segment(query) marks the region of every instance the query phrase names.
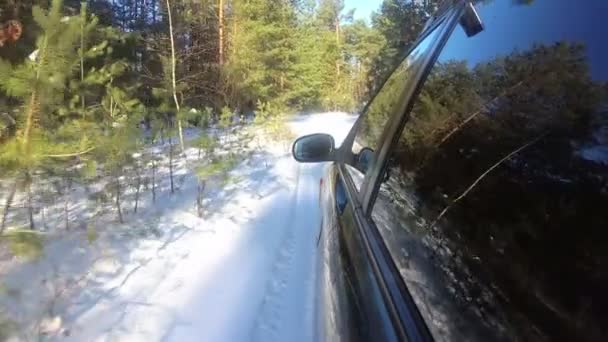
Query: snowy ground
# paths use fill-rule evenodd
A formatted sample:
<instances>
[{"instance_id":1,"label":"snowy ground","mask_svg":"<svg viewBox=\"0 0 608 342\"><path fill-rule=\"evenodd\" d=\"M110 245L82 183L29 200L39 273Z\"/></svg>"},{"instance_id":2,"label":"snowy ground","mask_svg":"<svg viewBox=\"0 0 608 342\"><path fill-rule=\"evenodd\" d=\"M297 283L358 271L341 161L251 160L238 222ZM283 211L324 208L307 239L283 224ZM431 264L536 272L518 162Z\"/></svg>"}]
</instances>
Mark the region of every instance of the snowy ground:
<instances>
[{"instance_id":1,"label":"snowy ground","mask_svg":"<svg viewBox=\"0 0 608 342\"><path fill-rule=\"evenodd\" d=\"M319 226L318 186L324 165L295 163L282 147L272 145L255 154L232 171L235 181L214 193L211 201L212 215L202 219L194 214L192 208L196 194L196 180L186 174L182 188L177 194L161 196L160 201L166 201L162 212L150 207L129 218L129 224L105 230L91 247L78 233L51 242L45 248L46 257L14 268L3 274L3 288L0 297L9 295L21 298L25 306L13 311L15 321L28 322L28 317L36 313L40 318L27 326L33 331L21 331L18 340L36 339L42 331L48 340L85 341L308 341L312 340L316 246L315 241ZM292 131L297 135L319 132L331 133L339 144L354 121L354 116L340 113L325 113L296 117L290 123ZM40 286L56 296L57 300L51 303L26 300L39 297L35 293ZM56 275L51 285L49 270Z\"/></svg>"}]
</instances>

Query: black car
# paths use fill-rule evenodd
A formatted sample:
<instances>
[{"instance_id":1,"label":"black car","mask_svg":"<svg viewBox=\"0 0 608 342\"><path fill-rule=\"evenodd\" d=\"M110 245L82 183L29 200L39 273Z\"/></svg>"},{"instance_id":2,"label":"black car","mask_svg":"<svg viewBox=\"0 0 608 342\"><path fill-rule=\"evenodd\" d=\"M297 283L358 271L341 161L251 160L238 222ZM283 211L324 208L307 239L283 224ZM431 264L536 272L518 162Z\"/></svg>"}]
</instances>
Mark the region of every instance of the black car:
<instances>
[{"instance_id":1,"label":"black car","mask_svg":"<svg viewBox=\"0 0 608 342\"><path fill-rule=\"evenodd\" d=\"M487 0L483 1L452 1L437 12L365 109L340 147L336 148L330 135L316 134L299 138L294 144L294 158L301 162L331 161L321 189L322 225L318 243L318 271L317 340L342 341L440 340L459 341L608 341L608 102L608 0Z\"/></svg>"}]
</instances>

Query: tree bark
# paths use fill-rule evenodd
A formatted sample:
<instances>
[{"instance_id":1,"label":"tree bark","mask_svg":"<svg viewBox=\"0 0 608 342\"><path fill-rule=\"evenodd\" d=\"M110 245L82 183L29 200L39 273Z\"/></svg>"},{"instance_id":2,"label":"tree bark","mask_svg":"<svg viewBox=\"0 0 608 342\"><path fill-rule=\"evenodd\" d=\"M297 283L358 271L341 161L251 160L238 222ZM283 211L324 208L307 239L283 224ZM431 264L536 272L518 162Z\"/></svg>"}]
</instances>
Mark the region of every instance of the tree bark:
<instances>
[{"instance_id":1,"label":"tree bark","mask_svg":"<svg viewBox=\"0 0 608 342\"><path fill-rule=\"evenodd\" d=\"M340 39L340 19L339 14L336 14L335 28L336 40L338 55L335 63L336 65L336 80L335 78L336 83L335 85L336 93L339 94L341 93L341 84L340 80L341 70L341 62ZM337 100L334 103L334 110L339 110Z\"/></svg>"},{"instance_id":2,"label":"tree bark","mask_svg":"<svg viewBox=\"0 0 608 342\"><path fill-rule=\"evenodd\" d=\"M95 148L96 147L91 147L82 151L70 153L60 154L53 154L43 155L44 157L55 158L64 158L75 157L83 155L88 153L94 150Z\"/></svg>"},{"instance_id":3,"label":"tree bark","mask_svg":"<svg viewBox=\"0 0 608 342\"><path fill-rule=\"evenodd\" d=\"M141 182L141 177L139 173L138 172L137 177L136 189L135 198L134 213L137 213L139 197Z\"/></svg>"},{"instance_id":4,"label":"tree bark","mask_svg":"<svg viewBox=\"0 0 608 342\"><path fill-rule=\"evenodd\" d=\"M203 195L206 184L206 180L200 180L198 185L197 202L197 215L200 217L204 216L203 215Z\"/></svg>"},{"instance_id":5,"label":"tree bark","mask_svg":"<svg viewBox=\"0 0 608 342\"><path fill-rule=\"evenodd\" d=\"M30 179L27 185L27 194L28 212L30 227L31 230L35 230L35 224L33 210L33 204L31 186L31 179Z\"/></svg>"},{"instance_id":6,"label":"tree bark","mask_svg":"<svg viewBox=\"0 0 608 342\"><path fill-rule=\"evenodd\" d=\"M65 229L66 231L69 230L69 195L67 191L66 192L64 195L65 196L64 203L64 219Z\"/></svg>"},{"instance_id":7,"label":"tree bark","mask_svg":"<svg viewBox=\"0 0 608 342\"><path fill-rule=\"evenodd\" d=\"M25 127L23 132L22 139L23 152L29 154L29 147L30 135L33 127L34 121L34 117L37 110L37 105L38 101L37 96L37 92L34 90L31 95L29 105L27 106Z\"/></svg>"},{"instance_id":8,"label":"tree bark","mask_svg":"<svg viewBox=\"0 0 608 342\"><path fill-rule=\"evenodd\" d=\"M3 214L2 221L0 228L0 236L6 227L6 225L8 217L8 213L12 204L17 188L18 183L16 180L11 187L9 193L9 194L5 202Z\"/></svg>"},{"instance_id":9,"label":"tree bark","mask_svg":"<svg viewBox=\"0 0 608 342\"><path fill-rule=\"evenodd\" d=\"M66 231L69 230L69 201L66 195L66 198L64 202L64 219L65 229Z\"/></svg>"},{"instance_id":10,"label":"tree bark","mask_svg":"<svg viewBox=\"0 0 608 342\"><path fill-rule=\"evenodd\" d=\"M338 58L336 61L336 68L337 76L339 77L341 72L340 67L340 60L341 56L340 51L340 20L338 15L335 23L335 27L336 41L338 53ZM337 81L339 85L339 80L337 80Z\"/></svg>"},{"instance_id":11,"label":"tree bark","mask_svg":"<svg viewBox=\"0 0 608 342\"><path fill-rule=\"evenodd\" d=\"M83 9L82 10L83 14L81 17L81 35L80 39L81 43L80 60L80 65L81 87L84 82L84 52L85 50L84 31L86 15L86 2L83 2L82 5ZM85 97L83 91L81 94L81 105L82 115L84 119L85 113Z\"/></svg>"},{"instance_id":12,"label":"tree bark","mask_svg":"<svg viewBox=\"0 0 608 342\"><path fill-rule=\"evenodd\" d=\"M218 18L219 16L218 28L219 34L218 55L219 57L218 62L221 67L224 63L224 0L219 0L219 13Z\"/></svg>"},{"instance_id":13,"label":"tree bark","mask_svg":"<svg viewBox=\"0 0 608 342\"><path fill-rule=\"evenodd\" d=\"M41 208L41 213L42 225L45 230L48 230L47 219L46 212L46 208L47 207L43 206Z\"/></svg>"},{"instance_id":14,"label":"tree bark","mask_svg":"<svg viewBox=\"0 0 608 342\"><path fill-rule=\"evenodd\" d=\"M156 168L156 161L153 160L152 163L152 197L153 203L155 203L156 197L156 188L155 184Z\"/></svg>"},{"instance_id":15,"label":"tree bark","mask_svg":"<svg viewBox=\"0 0 608 342\"><path fill-rule=\"evenodd\" d=\"M180 107L176 91L176 63L175 44L174 39L172 17L170 4L169 0L166 0L166 4L167 8L170 34L171 52L172 91L175 104L176 108L176 116L179 115ZM183 135L182 122L180 118L177 118L179 139L180 139L180 147L182 152L184 152L185 148Z\"/></svg>"},{"instance_id":16,"label":"tree bark","mask_svg":"<svg viewBox=\"0 0 608 342\"><path fill-rule=\"evenodd\" d=\"M63 196L64 194L64 219L65 231L69 230L69 210L70 192L72 184L72 180L70 176L66 176L64 179L65 190Z\"/></svg>"},{"instance_id":17,"label":"tree bark","mask_svg":"<svg viewBox=\"0 0 608 342\"><path fill-rule=\"evenodd\" d=\"M218 29L219 33L218 56L218 63L221 67L223 65L224 55L223 57L224 49L224 5L223 0L219 0L219 13L218 18L219 16Z\"/></svg>"},{"instance_id":18,"label":"tree bark","mask_svg":"<svg viewBox=\"0 0 608 342\"><path fill-rule=\"evenodd\" d=\"M119 220L120 223L124 223L120 203L120 193L121 189L120 186L120 182L118 178L116 180L116 186L115 205L117 209Z\"/></svg>"},{"instance_id":19,"label":"tree bark","mask_svg":"<svg viewBox=\"0 0 608 342\"><path fill-rule=\"evenodd\" d=\"M173 170L173 146L172 139L170 136L169 141L169 161L170 181L170 189L172 194L174 193L174 189Z\"/></svg>"}]
</instances>

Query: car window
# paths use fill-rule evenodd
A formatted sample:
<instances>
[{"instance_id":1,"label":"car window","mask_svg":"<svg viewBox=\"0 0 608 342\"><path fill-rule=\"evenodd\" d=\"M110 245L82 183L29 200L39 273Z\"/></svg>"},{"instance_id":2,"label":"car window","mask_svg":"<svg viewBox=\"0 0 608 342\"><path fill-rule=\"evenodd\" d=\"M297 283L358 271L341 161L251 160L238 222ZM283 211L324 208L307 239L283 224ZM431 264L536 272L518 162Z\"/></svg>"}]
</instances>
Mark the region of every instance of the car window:
<instances>
[{"instance_id":1,"label":"car window","mask_svg":"<svg viewBox=\"0 0 608 342\"><path fill-rule=\"evenodd\" d=\"M353 164L347 167L357 188L361 185L366 172L374 162L374 152L381 143L380 139L386 123L398 110L404 110L406 98L405 93L408 85L411 81L410 76L421 67L425 54L429 52L440 31L437 27L425 37L411 53L403 59L381 88L367 108L365 112L358 120L355 127L356 131L355 139L352 146L352 152L354 156Z\"/></svg>"},{"instance_id":2,"label":"car window","mask_svg":"<svg viewBox=\"0 0 608 342\"><path fill-rule=\"evenodd\" d=\"M390 177L381 184L371 215L433 336L438 340L469 341L532 341L573 340L596 341L608 339L608 314L604 292L608 285L607 257L608 243L608 66L608 49L602 27L608 7L604 0L588 1L583 4L566 0L537 0L533 1L484 1L475 5L486 28L471 38L458 26L449 39L421 89L399 139L395 141L387 167Z\"/></svg>"}]
</instances>

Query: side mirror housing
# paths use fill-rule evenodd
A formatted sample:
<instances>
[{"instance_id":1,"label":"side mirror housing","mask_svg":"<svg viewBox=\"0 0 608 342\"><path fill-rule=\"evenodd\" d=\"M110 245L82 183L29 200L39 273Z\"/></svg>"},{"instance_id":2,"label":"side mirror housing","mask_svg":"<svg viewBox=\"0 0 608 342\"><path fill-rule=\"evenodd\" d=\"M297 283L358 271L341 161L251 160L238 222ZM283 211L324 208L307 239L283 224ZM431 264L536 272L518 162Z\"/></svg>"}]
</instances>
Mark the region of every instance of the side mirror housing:
<instances>
[{"instance_id":1,"label":"side mirror housing","mask_svg":"<svg viewBox=\"0 0 608 342\"><path fill-rule=\"evenodd\" d=\"M364 148L360 150L356 157L355 168L365 174L371 164L374 157L374 152L371 148L365 147Z\"/></svg>"},{"instance_id":2,"label":"side mirror housing","mask_svg":"<svg viewBox=\"0 0 608 342\"><path fill-rule=\"evenodd\" d=\"M295 160L302 163L311 163L335 160L335 143L332 135L321 133L314 134L302 136L296 139L292 147L292 154Z\"/></svg>"}]
</instances>

